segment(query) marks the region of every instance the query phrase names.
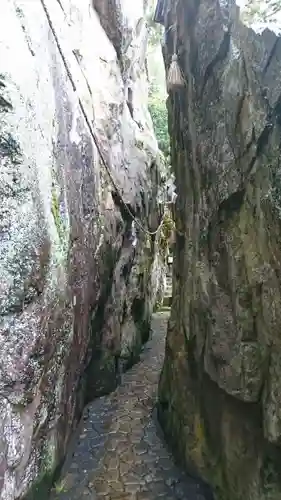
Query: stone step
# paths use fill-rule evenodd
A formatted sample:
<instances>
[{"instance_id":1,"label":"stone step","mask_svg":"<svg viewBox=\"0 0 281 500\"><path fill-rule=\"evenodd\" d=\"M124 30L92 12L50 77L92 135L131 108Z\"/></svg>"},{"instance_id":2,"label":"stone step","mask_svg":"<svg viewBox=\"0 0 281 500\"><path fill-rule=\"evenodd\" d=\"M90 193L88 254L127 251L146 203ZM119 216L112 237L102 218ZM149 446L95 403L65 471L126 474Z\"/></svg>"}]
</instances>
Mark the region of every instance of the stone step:
<instances>
[{"instance_id":1,"label":"stone step","mask_svg":"<svg viewBox=\"0 0 281 500\"><path fill-rule=\"evenodd\" d=\"M171 307L172 300L172 296L164 296L163 302L163 306L166 307Z\"/></svg>"}]
</instances>

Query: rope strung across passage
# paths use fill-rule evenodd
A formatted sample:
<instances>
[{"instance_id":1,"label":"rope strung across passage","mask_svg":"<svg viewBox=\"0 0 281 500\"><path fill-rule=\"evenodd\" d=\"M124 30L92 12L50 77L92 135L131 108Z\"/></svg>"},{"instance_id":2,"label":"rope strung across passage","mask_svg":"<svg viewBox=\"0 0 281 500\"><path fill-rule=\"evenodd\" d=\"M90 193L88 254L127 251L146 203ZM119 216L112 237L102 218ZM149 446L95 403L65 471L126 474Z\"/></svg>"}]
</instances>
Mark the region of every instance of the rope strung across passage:
<instances>
[{"instance_id":1,"label":"rope strung across passage","mask_svg":"<svg viewBox=\"0 0 281 500\"><path fill-rule=\"evenodd\" d=\"M113 176L105 158L102 151L96 134L93 128L86 112L83 104L77 92L77 88L63 52L57 35L48 10L46 5L45 0L40 0L48 21L49 26L52 32L67 73L67 75L71 83L74 92L77 96L79 105L88 127L92 138L94 142L102 162L106 170L114 188L116 191L125 209L130 216L135 222L140 229L149 236L153 236L157 234L163 224L163 218L155 231L150 231L145 228L136 218L130 209L124 201L120 190Z\"/></svg>"}]
</instances>

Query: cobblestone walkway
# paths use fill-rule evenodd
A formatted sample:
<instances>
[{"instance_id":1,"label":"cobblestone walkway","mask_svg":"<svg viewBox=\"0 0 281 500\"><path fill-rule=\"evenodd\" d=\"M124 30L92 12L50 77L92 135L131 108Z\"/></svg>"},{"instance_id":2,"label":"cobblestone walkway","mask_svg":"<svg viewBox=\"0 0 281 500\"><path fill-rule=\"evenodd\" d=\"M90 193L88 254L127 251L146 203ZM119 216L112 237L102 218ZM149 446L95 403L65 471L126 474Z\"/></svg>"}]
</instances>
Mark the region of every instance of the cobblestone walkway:
<instances>
[{"instance_id":1,"label":"cobblestone walkway","mask_svg":"<svg viewBox=\"0 0 281 500\"><path fill-rule=\"evenodd\" d=\"M209 500L199 484L188 478L175 467L172 457L167 450L159 432L153 413L156 400L158 380L163 361L167 317L167 313L159 313L153 318L153 337L147 344L142 354L140 362L123 376L122 384L110 395L96 400L86 408L81 425L80 434L72 457L67 461L62 479L57 484L53 499L58 500L153 500L157 499L170 500Z\"/></svg>"}]
</instances>

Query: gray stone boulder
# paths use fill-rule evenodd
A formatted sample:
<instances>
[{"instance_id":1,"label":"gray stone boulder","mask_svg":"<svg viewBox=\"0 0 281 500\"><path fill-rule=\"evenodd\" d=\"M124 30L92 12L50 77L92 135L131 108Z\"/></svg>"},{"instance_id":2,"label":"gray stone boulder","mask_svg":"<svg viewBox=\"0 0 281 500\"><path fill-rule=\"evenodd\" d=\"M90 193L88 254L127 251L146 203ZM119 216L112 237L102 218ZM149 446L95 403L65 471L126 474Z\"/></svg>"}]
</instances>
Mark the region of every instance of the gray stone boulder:
<instances>
[{"instance_id":1,"label":"gray stone boulder","mask_svg":"<svg viewBox=\"0 0 281 500\"><path fill-rule=\"evenodd\" d=\"M212 484L219 500L279 500L281 493L280 461L281 457L281 401L280 392L281 370L281 291L280 147L281 125L281 38L268 28L258 33L240 23L238 8L232 0L188 1L177 4L177 26L179 59L185 78L185 88L169 95L170 128L173 144L172 156L177 188L176 213L177 238L176 245L173 306L168 331L165 362L160 382L159 407L160 420L176 451L188 467L200 474ZM167 66L171 60L175 30L167 30L165 51ZM166 3L166 28L175 23L175 10Z\"/></svg>"},{"instance_id":2,"label":"gray stone boulder","mask_svg":"<svg viewBox=\"0 0 281 500\"><path fill-rule=\"evenodd\" d=\"M137 226L134 236L129 208L145 228L155 229L159 221L156 199L158 149L147 107L145 64L146 29L144 23L139 24L139 13L144 16L144 4L138 0L136 12L125 10L126 2L118 2L111 11L119 20L122 33L122 57L110 35L115 26L105 24L101 11L88 0L75 1L71 0L3 0L1 4L0 31L0 372L0 500L19 500L33 487L33 498L43 498L43 484L49 485L54 470L64 457L69 438L75 428L85 401L115 388L121 373L135 358L149 334L149 324L154 297L151 284L156 272L161 275L161 265L155 266L156 252L147 250L147 239ZM108 165L115 185L101 160L100 150ZM91 127L98 136L99 152L91 132ZM104 0L102 5L107 8L112 2Z\"/></svg>"}]
</instances>

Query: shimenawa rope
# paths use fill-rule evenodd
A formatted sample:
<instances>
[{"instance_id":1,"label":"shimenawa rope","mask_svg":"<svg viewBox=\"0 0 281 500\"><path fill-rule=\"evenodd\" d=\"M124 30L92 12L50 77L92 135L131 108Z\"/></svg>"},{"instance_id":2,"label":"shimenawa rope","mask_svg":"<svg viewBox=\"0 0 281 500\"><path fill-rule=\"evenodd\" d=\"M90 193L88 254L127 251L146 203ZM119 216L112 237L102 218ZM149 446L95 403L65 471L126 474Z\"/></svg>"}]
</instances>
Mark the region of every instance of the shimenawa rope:
<instances>
[{"instance_id":1,"label":"shimenawa rope","mask_svg":"<svg viewBox=\"0 0 281 500\"><path fill-rule=\"evenodd\" d=\"M46 5L45 0L40 0L48 21L51 30L55 40L69 79L73 88L74 92L77 96L80 107L91 135L101 159L102 162L108 174L114 188L115 189L127 212L141 230L149 236L153 236L157 234L163 224L163 218L155 231L150 231L145 228L136 218L128 206L124 201L120 190L116 183L114 178L109 168L105 159L99 143L98 139L89 119L82 102L77 92L77 88L69 68L68 64L64 55L57 35L49 13L48 9Z\"/></svg>"}]
</instances>

